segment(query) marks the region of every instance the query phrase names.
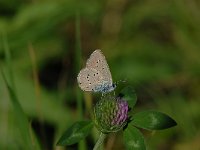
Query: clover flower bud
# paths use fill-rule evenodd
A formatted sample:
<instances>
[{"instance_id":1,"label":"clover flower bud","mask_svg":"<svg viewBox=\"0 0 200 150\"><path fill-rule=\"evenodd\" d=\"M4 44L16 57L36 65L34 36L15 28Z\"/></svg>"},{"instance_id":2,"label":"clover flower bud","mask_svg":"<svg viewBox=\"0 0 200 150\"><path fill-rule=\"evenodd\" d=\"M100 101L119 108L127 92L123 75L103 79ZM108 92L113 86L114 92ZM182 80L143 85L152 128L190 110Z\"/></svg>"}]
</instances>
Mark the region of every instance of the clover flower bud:
<instances>
[{"instance_id":1,"label":"clover flower bud","mask_svg":"<svg viewBox=\"0 0 200 150\"><path fill-rule=\"evenodd\" d=\"M97 103L94 108L94 116L95 124L100 131L104 133L112 132L116 132L121 129L125 126L128 118L128 102L119 97L115 98L116 97L107 96L105 97L104 97L98 102Z\"/></svg>"}]
</instances>

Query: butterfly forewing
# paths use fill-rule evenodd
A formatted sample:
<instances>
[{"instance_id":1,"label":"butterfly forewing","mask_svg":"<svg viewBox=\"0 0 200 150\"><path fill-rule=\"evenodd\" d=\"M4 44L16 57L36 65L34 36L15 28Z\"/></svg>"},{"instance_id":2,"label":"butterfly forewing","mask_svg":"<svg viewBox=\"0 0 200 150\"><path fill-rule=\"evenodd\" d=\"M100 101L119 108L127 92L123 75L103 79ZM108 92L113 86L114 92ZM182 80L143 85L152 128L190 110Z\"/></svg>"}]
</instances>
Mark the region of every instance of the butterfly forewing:
<instances>
[{"instance_id":1,"label":"butterfly forewing","mask_svg":"<svg viewBox=\"0 0 200 150\"><path fill-rule=\"evenodd\" d=\"M88 59L86 64L86 68L90 69L92 68L96 70L101 73L103 80L104 81L109 82L107 83L112 84L112 77L110 72L109 67L106 60L104 55L102 54L101 50L95 50L91 55L89 59Z\"/></svg>"},{"instance_id":2,"label":"butterfly forewing","mask_svg":"<svg viewBox=\"0 0 200 150\"><path fill-rule=\"evenodd\" d=\"M82 69L78 75L77 79L78 81L79 86L82 90L87 91L95 91L95 87L100 84L101 84L102 79L103 80L102 76L100 72L92 68L85 68L83 69Z\"/></svg>"}]
</instances>

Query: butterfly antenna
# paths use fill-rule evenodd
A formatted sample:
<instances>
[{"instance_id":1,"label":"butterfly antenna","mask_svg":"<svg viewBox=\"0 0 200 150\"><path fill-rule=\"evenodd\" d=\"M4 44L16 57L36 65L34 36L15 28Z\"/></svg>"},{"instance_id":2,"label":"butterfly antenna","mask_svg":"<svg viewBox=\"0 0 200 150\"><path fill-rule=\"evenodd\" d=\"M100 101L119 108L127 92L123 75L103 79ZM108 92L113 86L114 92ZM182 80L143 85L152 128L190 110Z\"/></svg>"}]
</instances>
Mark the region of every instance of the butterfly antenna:
<instances>
[{"instance_id":1,"label":"butterfly antenna","mask_svg":"<svg viewBox=\"0 0 200 150\"><path fill-rule=\"evenodd\" d=\"M125 80L120 80L116 82L116 86L117 85L120 83L126 83L127 82L126 78Z\"/></svg>"}]
</instances>

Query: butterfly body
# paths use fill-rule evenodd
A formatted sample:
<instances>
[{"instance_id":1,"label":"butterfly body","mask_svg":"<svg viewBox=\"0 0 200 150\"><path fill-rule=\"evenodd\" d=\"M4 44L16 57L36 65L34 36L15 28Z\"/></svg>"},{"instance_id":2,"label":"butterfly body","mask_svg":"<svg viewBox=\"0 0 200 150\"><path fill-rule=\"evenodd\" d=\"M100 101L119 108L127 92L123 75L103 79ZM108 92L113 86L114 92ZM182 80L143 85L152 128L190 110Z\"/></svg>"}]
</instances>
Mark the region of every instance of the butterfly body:
<instances>
[{"instance_id":1,"label":"butterfly body","mask_svg":"<svg viewBox=\"0 0 200 150\"><path fill-rule=\"evenodd\" d=\"M111 85L106 82L103 83L99 85L96 85L94 91L95 92L99 92L106 93L110 92L114 90L116 86L115 84L111 84Z\"/></svg>"},{"instance_id":2,"label":"butterfly body","mask_svg":"<svg viewBox=\"0 0 200 150\"><path fill-rule=\"evenodd\" d=\"M79 73L77 78L79 86L83 91L89 91L105 93L110 92L114 90L116 86L114 85L112 81L112 77L107 63L105 57L102 53L101 50L95 50L91 55L89 59L88 59L86 63L86 67L82 69Z\"/></svg>"}]
</instances>

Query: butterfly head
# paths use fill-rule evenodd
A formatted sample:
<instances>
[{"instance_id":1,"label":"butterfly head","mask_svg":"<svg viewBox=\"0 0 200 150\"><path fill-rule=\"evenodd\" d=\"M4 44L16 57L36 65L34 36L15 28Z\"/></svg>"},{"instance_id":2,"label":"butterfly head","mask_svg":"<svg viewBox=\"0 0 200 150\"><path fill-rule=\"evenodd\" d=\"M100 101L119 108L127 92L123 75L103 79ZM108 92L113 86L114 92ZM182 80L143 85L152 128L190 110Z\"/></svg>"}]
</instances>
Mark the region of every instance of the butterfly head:
<instances>
[{"instance_id":1,"label":"butterfly head","mask_svg":"<svg viewBox=\"0 0 200 150\"><path fill-rule=\"evenodd\" d=\"M106 92L110 92L114 90L116 88L116 84L112 83L107 89Z\"/></svg>"},{"instance_id":2,"label":"butterfly head","mask_svg":"<svg viewBox=\"0 0 200 150\"><path fill-rule=\"evenodd\" d=\"M117 86L114 82L112 85L113 91Z\"/></svg>"}]
</instances>

